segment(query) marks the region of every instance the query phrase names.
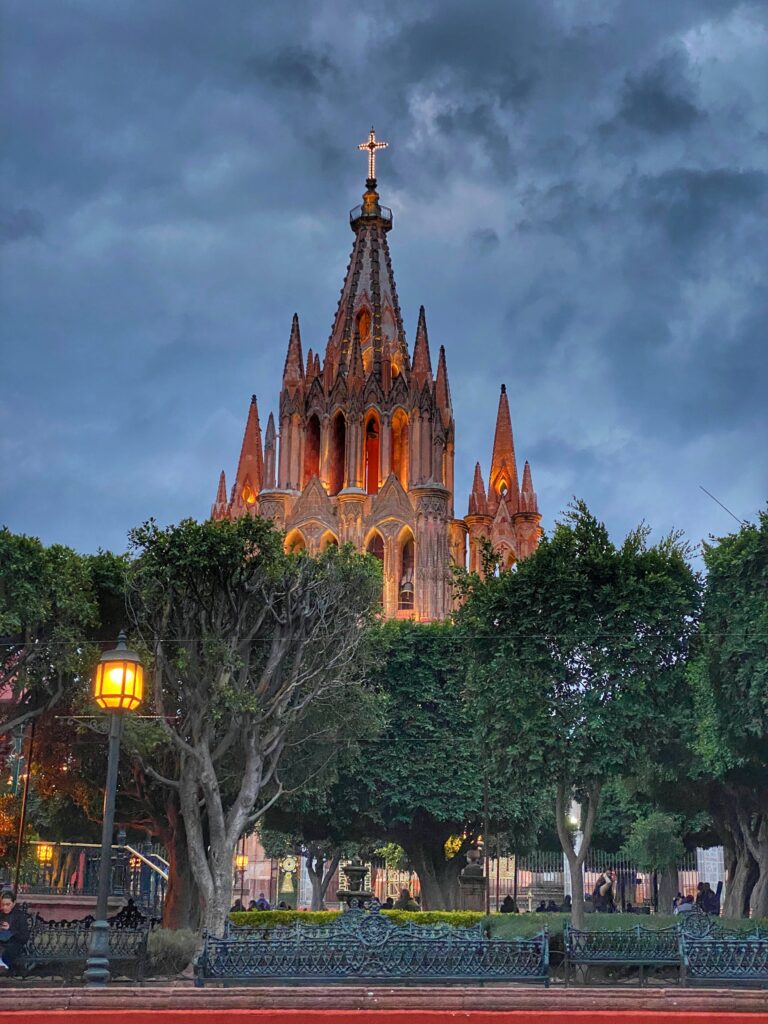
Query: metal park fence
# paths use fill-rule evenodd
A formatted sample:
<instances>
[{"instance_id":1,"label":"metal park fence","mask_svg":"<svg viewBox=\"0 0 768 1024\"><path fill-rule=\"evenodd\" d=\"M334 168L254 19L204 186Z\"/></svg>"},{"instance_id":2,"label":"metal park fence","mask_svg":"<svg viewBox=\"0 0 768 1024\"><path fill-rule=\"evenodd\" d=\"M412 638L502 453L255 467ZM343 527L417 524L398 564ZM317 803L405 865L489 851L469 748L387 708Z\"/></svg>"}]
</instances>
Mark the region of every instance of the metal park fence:
<instances>
[{"instance_id":1,"label":"metal park fence","mask_svg":"<svg viewBox=\"0 0 768 1024\"><path fill-rule=\"evenodd\" d=\"M28 854L22 862L18 890L19 896L30 895L95 896L98 890L100 867L100 845L87 843L57 843L38 842L30 844ZM159 916L164 902L168 876L168 864L161 847L146 842L134 847L124 842L112 846L109 889L110 895L131 898L141 912L153 917Z\"/></svg>"}]
</instances>

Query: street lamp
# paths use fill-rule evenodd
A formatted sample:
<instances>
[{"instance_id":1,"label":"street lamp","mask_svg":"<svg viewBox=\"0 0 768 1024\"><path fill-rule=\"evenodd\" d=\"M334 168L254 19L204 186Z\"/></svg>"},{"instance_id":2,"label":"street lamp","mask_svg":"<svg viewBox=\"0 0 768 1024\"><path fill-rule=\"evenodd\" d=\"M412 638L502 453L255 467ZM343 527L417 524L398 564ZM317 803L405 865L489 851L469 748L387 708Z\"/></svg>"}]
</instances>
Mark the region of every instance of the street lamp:
<instances>
[{"instance_id":1,"label":"street lamp","mask_svg":"<svg viewBox=\"0 0 768 1024\"><path fill-rule=\"evenodd\" d=\"M107 777L105 791L98 891L95 918L89 929L88 955L84 977L87 986L106 985L110 979L109 960L109 926L107 915L119 754L124 712L135 710L142 701L144 668L138 655L126 647L126 634L121 630L116 648L103 654L97 667L93 681L93 696L99 707L110 713L110 722Z\"/></svg>"},{"instance_id":2,"label":"street lamp","mask_svg":"<svg viewBox=\"0 0 768 1024\"><path fill-rule=\"evenodd\" d=\"M241 852L236 855L235 860L235 865L240 874L240 898L241 904L243 904L244 896L244 879L245 871L249 862L248 854Z\"/></svg>"}]
</instances>

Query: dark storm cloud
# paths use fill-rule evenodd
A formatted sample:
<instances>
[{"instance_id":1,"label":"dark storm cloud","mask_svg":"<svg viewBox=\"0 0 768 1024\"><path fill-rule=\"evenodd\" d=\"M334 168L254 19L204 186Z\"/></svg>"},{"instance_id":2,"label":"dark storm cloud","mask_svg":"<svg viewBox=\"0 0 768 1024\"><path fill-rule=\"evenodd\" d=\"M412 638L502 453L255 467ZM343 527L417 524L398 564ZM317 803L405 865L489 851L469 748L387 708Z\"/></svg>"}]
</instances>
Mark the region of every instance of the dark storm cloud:
<instances>
[{"instance_id":1,"label":"dark storm cloud","mask_svg":"<svg viewBox=\"0 0 768 1024\"><path fill-rule=\"evenodd\" d=\"M690 86L681 73L678 61L667 58L638 76L628 76L623 92L619 118L628 124L652 133L661 134L685 132L704 116L689 96Z\"/></svg>"},{"instance_id":2,"label":"dark storm cloud","mask_svg":"<svg viewBox=\"0 0 768 1024\"><path fill-rule=\"evenodd\" d=\"M26 238L41 238L43 234L44 223L41 214L37 211L26 208L4 211L0 209L0 244L10 243Z\"/></svg>"},{"instance_id":3,"label":"dark storm cloud","mask_svg":"<svg viewBox=\"0 0 768 1024\"><path fill-rule=\"evenodd\" d=\"M338 76L338 70L328 56L314 53L306 49L291 46L273 53L251 57L245 63L246 71L280 89L294 90L300 93L311 93L320 90L326 81L334 79Z\"/></svg>"},{"instance_id":4,"label":"dark storm cloud","mask_svg":"<svg viewBox=\"0 0 768 1024\"><path fill-rule=\"evenodd\" d=\"M655 4L601 0L419 0L265 3L163 0L151 5L43 0L9 5L5 25L7 153L3 166L3 372L0 393L0 522L83 548L122 547L127 529L150 514L164 521L207 513L221 467L234 471L250 395L258 393L263 426L276 401L292 311L299 310L305 348L324 349L352 239L346 213L362 192L366 161L355 148L372 123L391 144L379 161L382 200L395 209L391 248L408 337L413 341L418 304L426 303L432 346L446 345L457 423L457 510L463 511L476 458L487 473L499 383L508 384L519 459L530 458L547 526L575 493L585 497L618 535L644 517L660 530L682 525L693 539L731 525L697 488L701 482L741 515L751 515L765 498L768 462L765 443L768 172L768 23L765 4L722 0L669 0Z\"/></svg>"}]
</instances>

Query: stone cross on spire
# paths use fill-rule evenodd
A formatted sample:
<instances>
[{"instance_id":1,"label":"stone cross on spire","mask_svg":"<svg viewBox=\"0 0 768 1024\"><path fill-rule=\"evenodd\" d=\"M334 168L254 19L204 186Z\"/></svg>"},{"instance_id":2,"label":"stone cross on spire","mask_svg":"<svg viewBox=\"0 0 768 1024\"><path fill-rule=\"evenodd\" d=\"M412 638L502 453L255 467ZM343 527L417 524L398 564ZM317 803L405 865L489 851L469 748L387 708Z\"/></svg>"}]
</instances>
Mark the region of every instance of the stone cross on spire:
<instances>
[{"instance_id":1,"label":"stone cross on spire","mask_svg":"<svg viewBox=\"0 0 768 1024\"><path fill-rule=\"evenodd\" d=\"M368 141L358 145L358 150L367 150L369 166L368 173L368 179L375 182L376 178L375 162L376 160L376 150L388 147L388 142L380 141L376 139L373 126L370 131Z\"/></svg>"}]
</instances>

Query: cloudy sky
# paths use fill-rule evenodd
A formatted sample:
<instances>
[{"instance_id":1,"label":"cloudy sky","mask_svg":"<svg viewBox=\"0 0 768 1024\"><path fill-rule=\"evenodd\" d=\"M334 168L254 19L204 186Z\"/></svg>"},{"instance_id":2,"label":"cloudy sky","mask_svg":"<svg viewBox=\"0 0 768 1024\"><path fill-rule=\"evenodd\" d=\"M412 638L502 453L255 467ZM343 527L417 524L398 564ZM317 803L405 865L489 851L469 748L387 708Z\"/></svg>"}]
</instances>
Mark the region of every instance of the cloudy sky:
<instances>
[{"instance_id":1,"label":"cloudy sky","mask_svg":"<svg viewBox=\"0 0 768 1024\"><path fill-rule=\"evenodd\" d=\"M420 303L425 303L433 353L445 343L457 425L457 509L463 514L475 460L487 474L499 384L507 383L519 460L529 459L547 527L575 494L585 499L617 537L644 517L657 534L681 527L693 541L737 526L699 487L703 485L740 517L752 517L768 494L768 6L764 0L375 0L258 0L6 0L3 30L5 114L0 223L2 243L2 360L0 364L0 523L84 550L125 547L127 529L153 514L162 522L208 515L220 468L234 472L251 392L258 394L263 425L276 400L292 313L300 314L304 346L324 350L352 241L346 213L363 191L366 158L355 150L372 123L391 146L379 161L380 193L396 219L389 243L410 345Z\"/></svg>"}]
</instances>

